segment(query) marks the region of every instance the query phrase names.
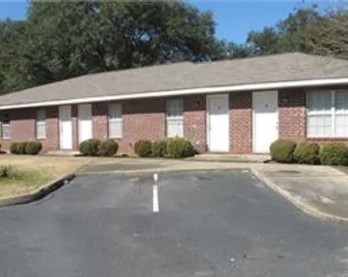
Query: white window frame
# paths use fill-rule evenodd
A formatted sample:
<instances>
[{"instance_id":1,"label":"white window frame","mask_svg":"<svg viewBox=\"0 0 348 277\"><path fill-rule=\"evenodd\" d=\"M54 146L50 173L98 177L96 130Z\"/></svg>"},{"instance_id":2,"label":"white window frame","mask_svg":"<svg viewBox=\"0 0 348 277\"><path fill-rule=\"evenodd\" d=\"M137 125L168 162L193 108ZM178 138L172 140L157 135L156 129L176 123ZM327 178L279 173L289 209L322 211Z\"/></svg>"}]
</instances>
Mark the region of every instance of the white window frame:
<instances>
[{"instance_id":1,"label":"white window frame","mask_svg":"<svg viewBox=\"0 0 348 277\"><path fill-rule=\"evenodd\" d=\"M179 137L183 137L184 135L184 128L183 115L184 107L183 99L181 98L175 98L173 99L168 99L166 103L166 134L168 138ZM172 124L179 125L181 125L181 132L179 133L172 134L169 132L171 123ZM177 112L180 115L173 116L170 114L170 110L172 109L171 105L173 105L174 103L174 106L181 107L181 110ZM177 105L177 102L181 103L179 104L181 105Z\"/></svg>"},{"instance_id":2,"label":"white window frame","mask_svg":"<svg viewBox=\"0 0 348 277\"><path fill-rule=\"evenodd\" d=\"M348 108L347 111L336 111L336 93L339 92L344 92L348 94L348 90L311 90L306 92L306 129L307 137L310 138L343 138L348 137L348 135L336 135L336 115L343 115L348 114ZM331 117L331 134L327 135L323 134L313 135L309 134L309 117L312 116L319 116L322 115L330 115ZM310 111L308 106L309 100L308 102L309 94L319 92L323 92L323 91L331 94L331 109L327 111Z\"/></svg>"},{"instance_id":3,"label":"white window frame","mask_svg":"<svg viewBox=\"0 0 348 277\"><path fill-rule=\"evenodd\" d=\"M9 111L3 111L1 114L1 139L7 140L11 139L11 115ZM4 136L4 134L7 132L4 132L4 128L8 128L9 129L7 133L8 133L8 136ZM4 115L7 114L7 123L4 123Z\"/></svg>"},{"instance_id":4,"label":"white window frame","mask_svg":"<svg viewBox=\"0 0 348 277\"><path fill-rule=\"evenodd\" d=\"M109 103L108 106L108 138L122 138L123 132L122 113L122 104L120 103ZM120 133L118 134L111 134L110 132L111 128L112 130L111 125L114 125L113 124L117 125L118 124L120 125L119 130L120 128ZM115 113L121 115L118 117L112 117L111 110L114 108L119 110L119 111Z\"/></svg>"},{"instance_id":5,"label":"white window frame","mask_svg":"<svg viewBox=\"0 0 348 277\"><path fill-rule=\"evenodd\" d=\"M39 108L41 109L36 109L35 120L35 128L36 138L39 139L46 139L46 110L43 108ZM41 134L39 133L39 129L42 128L43 133ZM40 113L42 113L42 118L40 118Z\"/></svg>"}]
</instances>

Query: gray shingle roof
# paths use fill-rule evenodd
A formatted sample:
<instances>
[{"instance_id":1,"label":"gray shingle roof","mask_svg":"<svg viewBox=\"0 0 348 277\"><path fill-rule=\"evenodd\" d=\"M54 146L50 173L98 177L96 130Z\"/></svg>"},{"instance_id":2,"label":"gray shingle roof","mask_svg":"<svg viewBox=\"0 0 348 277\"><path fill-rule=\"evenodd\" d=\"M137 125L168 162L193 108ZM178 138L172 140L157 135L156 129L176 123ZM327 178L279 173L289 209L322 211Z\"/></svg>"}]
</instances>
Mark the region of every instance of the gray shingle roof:
<instances>
[{"instance_id":1,"label":"gray shingle roof","mask_svg":"<svg viewBox=\"0 0 348 277\"><path fill-rule=\"evenodd\" d=\"M182 63L149 67L87 75L24 90L0 96L0 107L4 106L61 100L70 100L91 97L125 95L161 91L168 91L193 88L202 88L267 83L285 81L294 81L324 79L348 78L348 61L326 57L309 55L298 53L284 54L233 60L195 64L191 63Z\"/></svg>"}]
</instances>

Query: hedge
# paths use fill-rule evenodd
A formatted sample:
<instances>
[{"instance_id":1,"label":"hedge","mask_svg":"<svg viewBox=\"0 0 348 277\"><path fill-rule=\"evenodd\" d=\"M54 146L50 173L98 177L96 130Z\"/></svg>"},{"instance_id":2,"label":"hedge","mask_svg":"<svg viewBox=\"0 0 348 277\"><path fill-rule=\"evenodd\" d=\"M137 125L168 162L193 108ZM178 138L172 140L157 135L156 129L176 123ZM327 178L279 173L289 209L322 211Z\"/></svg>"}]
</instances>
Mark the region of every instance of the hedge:
<instances>
[{"instance_id":1,"label":"hedge","mask_svg":"<svg viewBox=\"0 0 348 277\"><path fill-rule=\"evenodd\" d=\"M80 143L79 148L79 150L83 155L88 156L97 156L99 151L100 140L96 139L89 139Z\"/></svg>"},{"instance_id":2,"label":"hedge","mask_svg":"<svg viewBox=\"0 0 348 277\"><path fill-rule=\"evenodd\" d=\"M112 139L108 139L99 143L99 149L98 154L101 156L113 156L117 153L118 149L118 144Z\"/></svg>"},{"instance_id":3,"label":"hedge","mask_svg":"<svg viewBox=\"0 0 348 277\"><path fill-rule=\"evenodd\" d=\"M152 143L152 153L154 157L163 157L167 156L167 141L165 140L159 140L161 141L156 141Z\"/></svg>"},{"instance_id":4,"label":"hedge","mask_svg":"<svg viewBox=\"0 0 348 277\"><path fill-rule=\"evenodd\" d=\"M344 143L334 142L330 142L326 144L325 144L320 151L320 155L319 153L321 163L324 165L339 165L344 166L348 165L348 147Z\"/></svg>"},{"instance_id":5,"label":"hedge","mask_svg":"<svg viewBox=\"0 0 348 277\"><path fill-rule=\"evenodd\" d=\"M305 141L298 143L298 144L294 152L294 158L297 163L304 164L319 164L320 160L319 155L320 147L317 143L313 142L310 142Z\"/></svg>"},{"instance_id":6,"label":"hedge","mask_svg":"<svg viewBox=\"0 0 348 277\"><path fill-rule=\"evenodd\" d=\"M10 146L10 152L13 154L19 154L23 155L24 154L33 155L37 155L42 149L42 143L39 141L25 141L23 142L12 142Z\"/></svg>"},{"instance_id":7,"label":"hedge","mask_svg":"<svg viewBox=\"0 0 348 277\"><path fill-rule=\"evenodd\" d=\"M134 146L134 152L141 157L151 157L152 155L152 142L148 140L141 140L137 142L136 142Z\"/></svg>"},{"instance_id":8,"label":"hedge","mask_svg":"<svg viewBox=\"0 0 348 277\"><path fill-rule=\"evenodd\" d=\"M169 139L167 143L167 151L169 156L173 158L181 158L190 157L195 155L195 151L193 146L190 141L184 138L172 138L174 139Z\"/></svg>"},{"instance_id":9,"label":"hedge","mask_svg":"<svg viewBox=\"0 0 348 277\"><path fill-rule=\"evenodd\" d=\"M293 141L289 139L279 139L277 140L271 144L270 148L270 152L272 159L272 160L276 161L280 163L290 163L294 162L294 152L296 147L296 143Z\"/></svg>"}]
</instances>

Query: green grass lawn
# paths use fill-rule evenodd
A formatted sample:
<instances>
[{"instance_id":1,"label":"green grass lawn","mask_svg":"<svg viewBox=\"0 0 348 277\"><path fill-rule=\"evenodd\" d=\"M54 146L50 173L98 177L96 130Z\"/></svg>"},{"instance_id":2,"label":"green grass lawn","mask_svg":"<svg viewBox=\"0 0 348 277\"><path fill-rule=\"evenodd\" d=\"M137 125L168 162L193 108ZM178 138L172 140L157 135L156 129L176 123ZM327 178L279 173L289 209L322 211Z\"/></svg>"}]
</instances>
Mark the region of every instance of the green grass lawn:
<instances>
[{"instance_id":1,"label":"green grass lawn","mask_svg":"<svg viewBox=\"0 0 348 277\"><path fill-rule=\"evenodd\" d=\"M0 177L0 199L12 197L27 194L33 192L42 186L56 179L73 173L81 167L90 162L91 158L79 157L55 157L33 156L2 155L1 155L0 158L0 169L6 167L10 167L14 174L10 173L8 177Z\"/></svg>"}]
</instances>

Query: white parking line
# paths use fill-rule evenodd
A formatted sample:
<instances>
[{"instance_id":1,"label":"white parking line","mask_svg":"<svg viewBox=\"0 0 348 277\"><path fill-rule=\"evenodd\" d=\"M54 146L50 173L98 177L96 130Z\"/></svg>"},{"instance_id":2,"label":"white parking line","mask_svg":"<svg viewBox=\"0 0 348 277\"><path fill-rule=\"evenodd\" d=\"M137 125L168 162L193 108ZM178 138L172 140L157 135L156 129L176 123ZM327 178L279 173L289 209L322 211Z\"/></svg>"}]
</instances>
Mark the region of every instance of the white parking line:
<instances>
[{"instance_id":1,"label":"white parking line","mask_svg":"<svg viewBox=\"0 0 348 277\"><path fill-rule=\"evenodd\" d=\"M154 213L158 213L159 211L159 204L158 193L158 189L159 177L157 173L156 173L154 174L153 175L154 182L153 189L153 211Z\"/></svg>"}]
</instances>

